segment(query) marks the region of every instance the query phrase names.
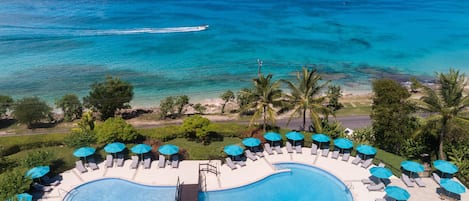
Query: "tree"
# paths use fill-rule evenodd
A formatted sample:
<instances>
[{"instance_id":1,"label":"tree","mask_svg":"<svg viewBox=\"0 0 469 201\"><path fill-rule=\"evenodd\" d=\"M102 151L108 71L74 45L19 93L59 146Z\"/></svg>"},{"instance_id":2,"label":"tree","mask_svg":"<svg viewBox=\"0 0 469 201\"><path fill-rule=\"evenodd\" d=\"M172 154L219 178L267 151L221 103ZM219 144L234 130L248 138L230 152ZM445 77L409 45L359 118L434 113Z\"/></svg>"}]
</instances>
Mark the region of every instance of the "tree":
<instances>
[{"instance_id":1,"label":"tree","mask_svg":"<svg viewBox=\"0 0 469 201\"><path fill-rule=\"evenodd\" d=\"M329 109L323 104L325 101L325 97L320 95L320 93L329 82L320 83L322 77L314 70L309 71L307 68L303 67L302 72L297 72L296 77L296 83L286 80L282 80L283 83L287 84L287 86L290 90L290 94L286 95L286 101L293 106L293 112L288 121L290 124L291 119L295 117L302 117L303 121L302 126L302 130L305 130L306 122L306 115L308 111L311 119L312 124L316 132L321 132L322 130L320 114L329 114Z\"/></svg>"},{"instance_id":2,"label":"tree","mask_svg":"<svg viewBox=\"0 0 469 201\"><path fill-rule=\"evenodd\" d=\"M174 107L175 103L174 101L174 97L170 96L168 97L167 97L160 102L160 117L161 119L165 119L168 115L172 116L174 113Z\"/></svg>"},{"instance_id":3,"label":"tree","mask_svg":"<svg viewBox=\"0 0 469 201\"><path fill-rule=\"evenodd\" d=\"M24 176L24 172L20 169L14 169L7 172L2 173L0 176L0 200L8 200L12 198L17 194L19 194L29 190L32 181L31 179Z\"/></svg>"},{"instance_id":4,"label":"tree","mask_svg":"<svg viewBox=\"0 0 469 201\"><path fill-rule=\"evenodd\" d=\"M28 128L32 128L32 124L39 122L41 120L48 118L52 110L45 102L41 100L37 97L29 97L18 100L16 103L16 106L14 107L14 111L13 113L18 122L26 124Z\"/></svg>"},{"instance_id":5,"label":"tree","mask_svg":"<svg viewBox=\"0 0 469 201\"><path fill-rule=\"evenodd\" d=\"M194 110L198 112L199 114L203 114L207 109L207 108L199 103L198 103L193 106Z\"/></svg>"},{"instance_id":6,"label":"tree","mask_svg":"<svg viewBox=\"0 0 469 201\"><path fill-rule=\"evenodd\" d=\"M139 136L136 130L132 125L127 123L126 121L119 117L114 117L108 119L104 122L96 127L96 135L98 143L111 143L116 141L123 142L131 142L136 140Z\"/></svg>"},{"instance_id":7,"label":"tree","mask_svg":"<svg viewBox=\"0 0 469 201\"><path fill-rule=\"evenodd\" d=\"M94 130L95 124L94 122L95 120L91 111L88 111L83 114L81 119L78 123L78 129L82 131L86 131L90 130L90 131Z\"/></svg>"},{"instance_id":8,"label":"tree","mask_svg":"<svg viewBox=\"0 0 469 201\"><path fill-rule=\"evenodd\" d=\"M192 138L196 138L204 142L207 140L207 137L209 133L210 129L209 124L210 126L210 120L199 115L194 115L185 119L184 120L180 128L182 132L186 133L186 137Z\"/></svg>"},{"instance_id":9,"label":"tree","mask_svg":"<svg viewBox=\"0 0 469 201\"><path fill-rule=\"evenodd\" d=\"M73 121L74 119L78 119L82 117L83 108L81 103L77 96L74 94L65 94L61 99L57 100L55 104L59 108L61 108L64 113L64 120L67 121Z\"/></svg>"},{"instance_id":10,"label":"tree","mask_svg":"<svg viewBox=\"0 0 469 201\"><path fill-rule=\"evenodd\" d=\"M247 104L243 110L253 110L254 113L251 119L250 124L251 126L255 120L262 116L263 122L263 129L265 132L266 128L267 120L269 119L273 125L274 123L275 125L276 109L274 108L282 106L283 102L282 98L283 94L280 88L280 81L272 81L273 74L266 75L260 74L258 78L253 79L254 88L251 90L241 91L244 97L248 97L253 100Z\"/></svg>"},{"instance_id":11,"label":"tree","mask_svg":"<svg viewBox=\"0 0 469 201\"><path fill-rule=\"evenodd\" d=\"M85 146L89 146L97 141L95 132L92 130L90 130L72 129L71 134L65 137L64 142L68 147L77 148L83 147Z\"/></svg>"},{"instance_id":12,"label":"tree","mask_svg":"<svg viewBox=\"0 0 469 201\"><path fill-rule=\"evenodd\" d=\"M91 90L88 96L84 97L84 102L86 106L95 110L101 113L101 120L105 120L111 117L114 117L116 110L121 109L129 108L130 106L128 103L132 100L133 96L133 87L129 82L122 81L118 78L114 78L110 76L103 82L99 83L95 83L91 85Z\"/></svg>"},{"instance_id":13,"label":"tree","mask_svg":"<svg viewBox=\"0 0 469 201\"><path fill-rule=\"evenodd\" d=\"M411 83L410 88L412 93L417 93L419 88L421 88L423 85L416 79L418 78L412 77L410 80Z\"/></svg>"},{"instance_id":14,"label":"tree","mask_svg":"<svg viewBox=\"0 0 469 201\"><path fill-rule=\"evenodd\" d=\"M222 105L221 112L223 115L225 107L228 102L233 101L234 101L235 97L234 93L230 90L229 90L225 92L219 97L225 102Z\"/></svg>"},{"instance_id":15,"label":"tree","mask_svg":"<svg viewBox=\"0 0 469 201\"><path fill-rule=\"evenodd\" d=\"M240 109L241 109L241 115L250 113L250 111L241 108L247 108L248 104L254 101L253 90L250 88L244 88L239 91L238 91L236 99Z\"/></svg>"},{"instance_id":16,"label":"tree","mask_svg":"<svg viewBox=\"0 0 469 201\"><path fill-rule=\"evenodd\" d=\"M430 113L431 115L427 120L436 121L440 124L438 141L439 141L437 150L440 159L446 159L446 156L444 152L444 144L446 136L448 136L450 128L453 124L469 124L469 118L462 115L463 111L469 106L469 96L464 94L464 88L468 85L464 73L460 73L459 70L450 69L449 73L435 73L438 79L439 89L433 89L427 86L422 87L424 95L421 98L418 105L420 109Z\"/></svg>"},{"instance_id":17,"label":"tree","mask_svg":"<svg viewBox=\"0 0 469 201\"><path fill-rule=\"evenodd\" d=\"M183 96L178 96L175 101L175 105L177 108L177 114L179 117L182 116L184 105L185 107L188 103L189 105L189 97L186 95L181 95Z\"/></svg>"},{"instance_id":18,"label":"tree","mask_svg":"<svg viewBox=\"0 0 469 201\"><path fill-rule=\"evenodd\" d=\"M410 96L408 90L395 81L390 79L379 79L372 82L372 88L374 93L371 118L372 118L372 124L374 133L375 143L378 147L390 152L397 153L404 141L406 139L410 138L413 133L416 129L416 118L411 115L415 110L414 105L407 100Z\"/></svg>"},{"instance_id":19,"label":"tree","mask_svg":"<svg viewBox=\"0 0 469 201\"><path fill-rule=\"evenodd\" d=\"M327 96L329 100L329 102L327 106L334 115L336 114L334 113L343 107L343 105L339 102L339 98L343 96L342 95L341 87L337 85L331 85L333 86L328 86Z\"/></svg>"},{"instance_id":20,"label":"tree","mask_svg":"<svg viewBox=\"0 0 469 201\"><path fill-rule=\"evenodd\" d=\"M0 95L0 117L1 117L6 114L6 113L12 106L14 102L14 100L9 96Z\"/></svg>"}]
</instances>

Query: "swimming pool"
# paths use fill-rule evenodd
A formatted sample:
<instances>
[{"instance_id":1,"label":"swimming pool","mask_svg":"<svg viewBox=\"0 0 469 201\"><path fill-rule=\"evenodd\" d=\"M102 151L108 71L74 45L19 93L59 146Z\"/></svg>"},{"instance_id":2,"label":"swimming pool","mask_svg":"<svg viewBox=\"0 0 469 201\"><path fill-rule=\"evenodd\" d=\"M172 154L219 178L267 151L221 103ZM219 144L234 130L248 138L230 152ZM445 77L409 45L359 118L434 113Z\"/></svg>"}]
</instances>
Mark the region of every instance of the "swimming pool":
<instances>
[{"instance_id":1,"label":"swimming pool","mask_svg":"<svg viewBox=\"0 0 469 201\"><path fill-rule=\"evenodd\" d=\"M79 186L68 193L64 199L64 201L174 201L176 189L175 187L150 186L138 184L121 179L111 178L107 178L86 183Z\"/></svg>"},{"instance_id":2,"label":"swimming pool","mask_svg":"<svg viewBox=\"0 0 469 201\"><path fill-rule=\"evenodd\" d=\"M276 174L254 183L237 188L232 189L199 193L199 201L260 201L264 200L273 201L333 201L353 201L352 195L348 188L337 178L323 170L311 166L294 163L282 163L274 166L278 169L290 169L291 171Z\"/></svg>"}]
</instances>

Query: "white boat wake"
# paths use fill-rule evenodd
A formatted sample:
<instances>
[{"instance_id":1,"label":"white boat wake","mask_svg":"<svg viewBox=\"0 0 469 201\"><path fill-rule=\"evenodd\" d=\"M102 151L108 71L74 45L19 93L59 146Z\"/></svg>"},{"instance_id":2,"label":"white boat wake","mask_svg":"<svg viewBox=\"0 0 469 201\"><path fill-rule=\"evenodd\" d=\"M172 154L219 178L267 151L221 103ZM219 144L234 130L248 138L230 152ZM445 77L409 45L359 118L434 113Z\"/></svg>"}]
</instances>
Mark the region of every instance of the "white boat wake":
<instances>
[{"instance_id":1,"label":"white boat wake","mask_svg":"<svg viewBox=\"0 0 469 201\"><path fill-rule=\"evenodd\" d=\"M209 25L201 25L203 26L182 27L159 28L147 28L127 29L118 29L104 30L100 31L96 30L96 35L120 35L141 34L152 34L171 33L192 32L203 31L207 29L208 29Z\"/></svg>"}]
</instances>

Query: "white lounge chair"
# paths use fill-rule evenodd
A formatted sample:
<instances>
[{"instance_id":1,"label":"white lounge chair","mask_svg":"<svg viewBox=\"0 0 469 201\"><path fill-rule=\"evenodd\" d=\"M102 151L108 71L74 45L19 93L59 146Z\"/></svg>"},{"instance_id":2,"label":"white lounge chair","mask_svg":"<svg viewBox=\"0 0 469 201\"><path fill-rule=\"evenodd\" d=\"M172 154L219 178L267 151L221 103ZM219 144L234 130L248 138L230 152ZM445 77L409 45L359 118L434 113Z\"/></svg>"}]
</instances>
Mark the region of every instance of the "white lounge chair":
<instances>
[{"instance_id":1,"label":"white lounge chair","mask_svg":"<svg viewBox=\"0 0 469 201\"><path fill-rule=\"evenodd\" d=\"M274 148L278 155L279 154L283 154L283 152L280 146L275 146Z\"/></svg>"},{"instance_id":2,"label":"white lounge chair","mask_svg":"<svg viewBox=\"0 0 469 201\"><path fill-rule=\"evenodd\" d=\"M380 179L374 176L368 176L370 177L361 180L362 183L365 184L371 184L375 185L381 183L381 181L379 180Z\"/></svg>"},{"instance_id":3,"label":"white lounge chair","mask_svg":"<svg viewBox=\"0 0 469 201\"><path fill-rule=\"evenodd\" d=\"M440 177L437 173L433 172L432 175L433 180L438 184L440 184Z\"/></svg>"},{"instance_id":4,"label":"white lounge chair","mask_svg":"<svg viewBox=\"0 0 469 201\"><path fill-rule=\"evenodd\" d=\"M257 157L253 155L251 151L247 149L245 151L246 158L247 157L253 161L256 161L257 159Z\"/></svg>"},{"instance_id":5,"label":"white lounge chair","mask_svg":"<svg viewBox=\"0 0 469 201\"><path fill-rule=\"evenodd\" d=\"M122 154L118 154L117 157L118 157L116 162L118 167L123 167L124 163L124 156Z\"/></svg>"},{"instance_id":6,"label":"white lounge chair","mask_svg":"<svg viewBox=\"0 0 469 201\"><path fill-rule=\"evenodd\" d=\"M378 183L380 184L371 185L367 186L367 189L370 191L379 191L384 189L385 185L384 183Z\"/></svg>"},{"instance_id":7,"label":"white lounge chair","mask_svg":"<svg viewBox=\"0 0 469 201\"><path fill-rule=\"evenodd\" d=\"M239 161L235 161L237 165L238 164L241 168L242 167L246 166L246 163L244 161L240 160Z\"/></svg>"},{"instance_id":8,"label":"white lounge chair","mask_svg":"<svg viewBox=\"0 0 469 201\"><path fill-rule=\"evenodd\" d=\"M288 153L293 153L292 143L291 145L291 143L287 141L286 144L286 149Z\"/></svg>"},{"instance_id":9,"label":"white lounge chair","mask_svg":"<svg viewBox=\"0 0 469 201\"><path fill-rule=\"evenodd\" d=\"M99 169L94 159L95 158L89 158L88 162L88 166L93 170L95 170Z\"/></svg>"},{"instance_id":10,"label":"white lounge chair","mask_svg":"<svg viewBox=\"0 0 469 201\"><path fill-rule=\"evenodd\" d=\"M312 143L311 152L312 155L317 155L318 146L314 143Z\"/></svg>"},{"instance_id":11,"label":"white lounge chair","mask_svg":"<svg viewBox=\"0 0 469 201\"><path fill-rule=\"evenodd\" d=\"M370 158L368 159L362 163L362 167L366 169L367 168L370 166L371 166L373 160L374 159Z\"/></svg>"},{"instance_id":12,"label":"white lounge chair","mask_svg":"<svg viewBox=\"0 0 469 201\"><path fill-rule=\"evenodd\" d=\"M420 187L426 187L425 183L423 181L420 177L416 177L415 179L414 177L414 182Z\"/></svg>"},{"instance_id":13,"label":"white lounge chair","mask_svg":"<svg viewBox=\"0 0 469 201\"><path fill-rule=\"evenodd\" d=\"M381 162L379 162L378 167L385 167L385 164Z\"/></svg>"},{"instance_id":14,"label":"white lounge chair","mask_svg":"<svg viewBox=\"0 0 469 201\"><path fill-rule=\"evenodd\" d=\"M144 169L150 169L151 167L151 161L152 161L150 156L149 156L145 158L144 161Z\"/></svg>"},{"instance_id":15,"label":"white lounge chair","mask_svg":"<svg viewBox=\"0 0 469 201\"><path fill-rule=\"evenodd\" d=\"M139 163L139 159L138 156L133 156L131 157L132 161L131 166L129 166L133 169L136 169L137 168Z\"/></svg>"},{"instance_id":16,"label":"white lounge chair","mask_svg":"<svg viewBox=\"0 0 469 201\"><path fill-rule=\"evenodd\" d=\"M348 162L350 155L350 154L348 151L346 154L345 152L342 156L342 161L344 161Z\"/></svg>"},{"instance_id":17,"label":"white lounge chair","mask_svg":"<svg viewBox=\"0 0 469 201\"><path fill-rule=\"evenodd\" d=\"M414 187L414 185L412 181L410 179L406 174L402 174L401 177L401 179L407 187Z\"/></svg>"},{"instance_id":18,"label":"white lounge chair","mask_svg":"<svg viewBox=\"0 0 469 201\"><path fill-rule=\"evenodd\" d=\"M225 160L227 166L231 168L232 170L237 169L237 168L231 159L232 158L227 157Z\"/></svg>"},{"instance_id":19,"label":"white lounge chair","mask_svg":"<svg viewBox=\"0 0 469 201\"><path fill-rule=\"evenodd\" d=\"M296 147L295 145L295 149L296 153L297 153L301 154L302 152L302 146L301 145L297 145Z\"/></svg>"},{"instance_id":20,"label":"white lounge chair","mask_svg":"<svg viewBox=\"0 0 469 201\"><path fill-rule=\"evenodd\" d=\"M336 151L333 151L331 158L334 159L338 159L339 155L339 150L334 150Z\"/></svg>"},{"instance_id":21,"label":"white lounge chair","mask_svg":"<svg viewBox=\"0 0 469 201\"><path fill-rule=\"evenodd\" d=\"M158 166L160 168L164 168L166 163L165 162L165 157L163 155L159 155L159 159Z\"/></svg>"},{"instance_id":22,"label":"white lounge chair","mask_svg":"<svg viewBox=\"0 0 469 201\"><path fill-rule=\"evenodd\" d=\"M375 201L386 201L386 199L382 198L376 198Z\"/></svg>"},{"instance_id":23,"label":"white lounge chair","mask_svg":"<svg viewBox=\"0 0 469 201\"><path fill-rule=\"evenodd\" d=\"M323 149L322 150L322 156L324 157L328 157L329 151L331 151L327 148Z\"/></svg>"},{"instance_id":24,"label":"white lounge chair","mask_svg":"<svg viewBox=\"0 0 469 201\"><path fill-rule=\"evenodd\" d=\"M352 164L356 165L360 163L362 160L360 156L360 155L357 154L355 158L352 162Z\"/></svg>"},{"instance_id":25,"label":"white lounge chair","mask_svg":"<svg viewBox=\"0 0 469 201\"><path fill-rule=\"evenodd\" d=\"M107 155L106 158L106 167L108 168L113 167L113 159L112 155Z\"/></svg>"},{"instance_id":26,"label":"white lounge chair","mask_svg":"<svg viewBox=\"0 0 469 201\"><path fill-rule=\"evenodd\" d=\"M87 172L88 171L84 166L81 160L77 161L74 163L76 164L75 168L81 173Z\"/></svg>"},{"instance_id":27,"label":"white lounge chair","mask_svg":"<svg viewBox=\"0 0 469 201\"><path fill-rule=\"evenodd\" d=\"M170 157L172 157L171 160L171 167L174 168L178 168L179 160L179 155L177 154L175 154Z\"/></svg>"},{"instance_id":28,"label":"white lounge chair","mask_svg":"<svg viewBox=\"0 0 469 201\"><path fill-rule=\"evenodd\" d=\"M273 155L274 154L272 148L271 149L270 144L266 143L264 145L264 149L269 155Z\"/></svg>"},{"instance_id":29,"label":"white lounge chair","mask_svg":"<svg viewBox=\"0 0 469 201\"><path fill-rule=\"evenodd\" d=\"M45 192L49 192L53 190L53 188L49 186L45 186L41 184L37 183L35 183L31 186L36 190Z\"/></svg>"},{"instance_id":30,"label":"white lounge chair","mask_svg":"<svg viewBox=\"0 0 469 201\"><path fill-rule=\"evenodd\" d=\"M255 153L257 156L261 158L264 157L264 153L263 155L262 151L255 151Z\"/></svg>"}]
</instances>

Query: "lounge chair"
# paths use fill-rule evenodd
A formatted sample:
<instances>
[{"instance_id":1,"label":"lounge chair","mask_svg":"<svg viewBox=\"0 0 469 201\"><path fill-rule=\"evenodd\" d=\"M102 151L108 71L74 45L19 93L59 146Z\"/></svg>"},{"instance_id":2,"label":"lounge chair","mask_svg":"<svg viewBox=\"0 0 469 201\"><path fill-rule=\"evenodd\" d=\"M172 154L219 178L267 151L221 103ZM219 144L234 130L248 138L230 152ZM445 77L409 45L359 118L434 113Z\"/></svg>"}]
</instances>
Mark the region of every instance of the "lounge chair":
<instances>
[{"instance_id":1,"label":"lounge chair","mask_svg":"<svg viewBox=\"0 0 469 201\"><path fill-rule=\"evenodd\" d=\"M335 150L334 152L333 150L332 159L338 159L339 155L339 150Z\"/></svg>"},{"instance_id":2,"label":"lounge chair","mask_svg":"<svg viewBox=\"0 0 469 201\"><path fill-rule=\"evenodd\" d=\"M386 199L382 198L376 198L375 201L386 201Z\"/></svg>"},{"instance_id":3,"label":"lounge chair","mask_svg":"<svg viewBox=\"0 0 469 201\"><path fill-rule=\"evenodd\" d=\"M296 147L295 145L295 149L296 153L297 153L301 154L302 152L302 146L301 145L297 145Z\"/></svg>"},{"instance_id":4,"label":"lounge chair","mask_svg":"<svg viewBox=\"0 0 469 201\"><path fill-rule=\"evenodd\" d=\"M237 169L237 168L231 159L232 158L227 157L225 160L227 166L231 168L232 170Z\"/></svg>"},{"instance_id":5,"label":"lounge chair","mask_svg":"<svg viewBox=\"0 0 469 201\"><path fill-rule=\"evenodd\" d=\"M288 153L293 153L293 151L292 144L290 142L286 142L286 149Z\"/></svg>"},{"instance_id":6,"label":"lounge chair","mask_svg":"<svg viewBox=\"0 0 469 201\"><path fill-rule=\"evenodd\" d=\"M316 144L312 143L311 152L312 155L317 155L318 146Z\"/></svg>"},{"instance_id":7,"label":"lounge chair","mask_svg":"<svg viewBox=\"0 0 469 201\"><path fill-rule=\"evenodd\" d=\"M124 164L124 156L122 154L118 154L117 162L116 162L118 167L122 167Z\"/></svg>"},{"instance_id":8,"label":"lounge chair","mask_svg":"<svg viewBox=\"0 0 469 201\"><path fill-rule=\"evenodd\" d=\"M144 169L148 169L151 168L151 160L152 162L151 157L150 158L149 156L145 158L144 161Z\"/></svg>"},{"instance_id":9,"label":"lounge chair","mask_svg":"<svg viewBox=\"0 0 469 201\"><path fill-rule=\"evenodd\" d=\"M87 172L88 171L84 166L81 160L77 161L74 163L76 164L75 168L81 173Z\"/></svg>"},{"instance_id":10,"label":"lounge chair","mask_svg":"<svg viewBox=\"0 0 469 201\"><path fill-rule=\"evenodd\" d=\"M237 164L241 166L239 167L243 167L247 165L246 164L244 161L240 160L239 161L235 161L236 163Z\"/></svg>"},{"instance_id":11,"label":"lounge chair","mask_svg":"<svg viewBox=\"0 0 469 201\"><path fill-rule=\"evenodd\" d=\"M380 179L374 176L368 176L370 177L361 180L362 183L365 184L371 184L375 185L381 183Z\"/></svg>"},{"instance_id":12,"label":"lounge chair","mask_svg":"<svg viewBox=\"0 0 469 201\"><path fill-rule=\"evenodd\" d=\"M322 149L322 156L324 157L328 157L329 151L330 151L327 147L326 149Z\"/></svg>"},{"instance_id":13,"label":"lounge chair","mask_svg":"<svg viewBox=\"0 0 469 201\"><path fill-rule=\"evenodd\" d=\"M99 169L94 159L95 158L89 158L88 162L88 166L93 170L95 170Z\"/></svg>"},{"instance_id":14,"label":"lounge chair","mask_svg":"<svg viewBox=\"0 0 469 201\"><path fill-rule=\"evenodd\" d=\"M433 172L432 175L433 180L438 184L440 184L440 177L437 173Z\"/></svg>"},{"instance_id":15,"label":"lounge chair","mask_svg":"<svg viewBox=\"0 0 469 201\"><path fill-rule=\"evenodd\" d=\"M378 167L385 167L385 164L381 162L378 164Z\"/></svg>"},{"instance_id":16,"label":"lounge chair","mask_svg":"<svg viewBox=\"0 0 469 201\"><path fill-rule=\"evenodd\" d=\"M271 146L270 148L270 144L266 143L264 145L264 149L269 155L273 155L273 152Z\"/></svg>"},{"instance_id":17,"label":"lounge chair","mask_svg":"<svg viewBox=\"0 0 469 201\"><path fill-rule=\"evenodd\" d=\"M385 185L384 183L378 183L380 184L371 185L367 186L367 189L370 191L379 191L383 189L384 189Z\"/></svg>"},{"instance_id":18,"label":"lounge chair","mask_svg":"<svg viewBox=\"0 0 469 201\"><path fill-rule=\"evenodd\" d=\"M173 154L175 155L172 155L171 163L171 167L174 168L178 168L179 161L179 157L178 154Z\"/></svg>"},{"instance_id":19,"label":"lounge chair","mask_svg":"<svg viewBox=\"0 0 469 201\"><path fill-rule=\"evenodd\" d=\"M283 154L283 152L280 146L275 146L274 148L278 155L279 154Z\"/></svg>"},{"instance_id":20,"label":"lounge chair","mask_svg":"<svg viewBox=\"0 0 469 201\"><path fill-rule=\"evenodd\" d=\"M253 155L251 151L247 149L246 151L245 149L245 153L246 157L247 157L253 161L256 161L257 159L257 157Z\"/></svg>"},{"instance_id":21,"label":"lounge chair","mask_svg":"<svg viewBox=\"0 0 469 201\"><path fill-rule=\"evenodd\" d=\"M350 153L348 152L346 153L344 153L342 157L342 161L344 161L348 162L350 155Z\"/></svg>"},{"instance_id":22,"label":"lounge chair","mask_svg":"<svg viewBox=\"0 0 469 201\"><path fill-rule=\"evenodd\" d=\"M255 153L257 156L262 158L263 156L264 158L264 153L263 155L262 151L258 150L260 151L255 151Z\"/></svg>"},{"instance_id":23,"label":"lounge chair","mask_svg":"<svg viewBox=\"0 0 469 201\"><path fill-rule=\"evenodd\" d=\"M132 161L131 166L129 166L133 169L136 169L137 168L139 163L139 159L138 156L133 156L131 157Z\"/></svg>"},{"instance_id":24,"label":"lounge chair","mask_svg":"<svg viewBox=\"0 0 469 201\"><path fill-rule=\"evenodd\" d=\"M414 177L414 182L420 187L426 187L425 183L423 181L420 177L416 177L415 179Z\"/></svg>"},{"instance_id":25,"label":"lounge chair","mask_svg":"<svg viewBox=\"0 0 469 201\"><path fill-rule=\"evenodd\" d=\"M106 167L108 168L113 167L113 159L112 155L107 155L106 158Z\"/></svg>"},{"instance_id":26,"label":"lounge chair","mask_svg":"<svg viewBox=\"0 0 469 201\"><path fill-rule=\"evenodd\" d=\"M166 163L165 162L165 157L163 155L159 155L159 159L158 166L160 168L164 168Z\"/></svg>"},{"instance_id":27,"label":"lounge chair","mask_svg":"<svg viewBox=\"0 0 469 201\"><path fill-rule=\"evenodd\" d=\"M358 155L356 155L356 157L352 162L352 164L357 165L362 161L361 157Z\"/></svg>"},{"instance_id":28,"label":"lounge chair","mask_svg":"<svg viewBox=\"0 0 469 201\"><path fill-rule=\"evenodd\" d=\"M401 177L401 179L407 187L414 187L414 185L412 181L410 179L406 174L402 174Z\"/></svg>"},{"instance_id":29,"label":"lounge chair","mask_svg":"<svg viewBox=\"0 0 469 201\"><path fill-rule=\"evenodd\" d=\"M53 190L53 188L49 186L45 186L41 184L37 183L34 183L32 186L34 189L40 191L45 192L49 192Z\"/></svg>"},{"instance_id":30,"label":"lounge chair","mask_svg":"<svg viewBox=\"0 0 469 201\"><path fill-rule=\"evenodd\" d=\"M61 182L59 178L57 176L52 179L53 178L50 178L46 175L44 175L41 179L42 183L46 185L52 186L56 186L60 184Z\"/></svg>"},{"instance_id":31,"label":"lounge chair","mask_svg":"<svg viewBox=\"0 0 469 201\"><path fill-rule=\"evenodd\" d=\"M373 160L374 159L370 158L368 159L362 163L362 167L366 169L367 168L370 166L371 166Z\"/></svg>"}]
</instances>

